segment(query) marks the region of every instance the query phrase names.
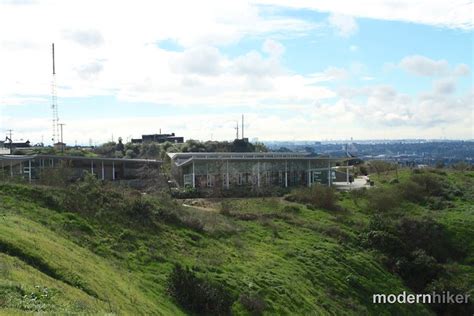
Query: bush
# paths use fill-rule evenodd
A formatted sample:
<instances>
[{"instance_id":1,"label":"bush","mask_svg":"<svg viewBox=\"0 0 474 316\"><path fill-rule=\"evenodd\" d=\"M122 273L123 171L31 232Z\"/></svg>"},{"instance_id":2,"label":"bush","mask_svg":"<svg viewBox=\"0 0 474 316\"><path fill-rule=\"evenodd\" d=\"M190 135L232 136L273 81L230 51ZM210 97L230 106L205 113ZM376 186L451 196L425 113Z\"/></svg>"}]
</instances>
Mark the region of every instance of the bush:
<instances>
[{"instance_id":1,"label":"bush","mask_svg":"<svg viewBox=\"0 0 474 316\"><path fill-rule=\"evenodd\" d=\"M220 214L227 216L229 216L231 215L232 205L230 201L226 200L225 200L221 202L220 207Z\"/></svg>"},{"instance_id":2,"label":"bush","mask_svg":"<svg viewBox=\"0 0 474 316\"><path fill-rule=\"evenodd\" d=\"M411 176L411 180L421 186L426 194L432 196L442 196L443 194L443 184L440 178L437 176L431 173L422 173L420 174L416 174Z\"/></svg>"},{"instance_id":3,"label":"bush","mask_svg":"<svg viewBox=\"0 0 474 316\"><path fill-rule=\"evenodd\" d=\"M286 205L285 207L284 205L283 212L293 214L299 213L301 210L298 206L294 205Z\"/></svg>"},{"instance_id":4,"label":"bush","mask_svg":"<svg viewBox=\"0 0 474 316\"><path fill-rule=\"evenodd\" d=\"M441 263L445 262L449 259L454 259L461 258L466 253L455 243L454 243L443 226L430 218L415 219L413 218L403 218L396 222L391 221L378 215L373 217L370 222L366 233L362 235L362 245L368 247L375 249L381 252L385 255L384 262L390 270L398 273L410 288L416 291L421 291L425 289L428 284L437 278L443 270Z\"/></svg>"},{"instance_id":5,"label":"bush","mask_svg":"<svg viewBox=\"0 0 474 316\"><path fill-rule=\"evenodd\" d=\"M336 204L338 199L337 194L333 188L328 187L320 185L315 185L308 188L299 188L292 191L286 198L289 201L296 202L309 205L315 208L320 208L328 210L336 211L341 210L340 206Z\"/></svg>"},{"instance_id":6,"label":"bush","mask_svg":"<svg viewBox=\"0 0 474 316\"><path fill-rule=\"evenodd\" d=\"M132 199L130 207L127 212L130 217L134 220L138 221L143 224L151 221L155 207L152 201L143 197L137 197L139 198Z\"/></svg>"},{"instance_id":7,"label":"bush","mask_svg":"<svg viewBox=\"0 0 474 316\"><path fill-rule=\"evenodd\" d=\"M266 303L261 297L256 294L243 294L239 296L239 301L251 315L262 315L264 311L266 308Z\"/></svg>"},{"instance_id":8,"label":"bush","mask_svg":"<svg viewBox=\"0 0 474 316\"><path fill-rule=\"evenodd\" d=\"M413 251L420 249L424 250L428 255L432 256L441 262L444 262L451 258L458 258L464 256L463 252L451 239L443 225L438 223L430 218L416 219L402 218L396 228L399 237L409 247L408 250Z\"/></svg>"},{"instance_id":9,"label":"bush","mask_svg":"<svg viewBox=\"0 0 474 316\"><path fill-rule=\"evenodd\" d=\"M389 211L400 206L400 199L397 193L397 191L383 188L377 188L371 189L368 193L368 206L371 211L383 211L381 212Z\"/></svg>"},{"instance_id":10,"label":"bush","mask_svg":"<svg viewBox=\"0 0 474 316\"><path fill-rule=\"evenodd\" d=\"M429 255L424 250L418 249L409 254L409 260L399 260L397 263L398 272L410 288L418 292L423 291L428 284L435 279L436 279L442 270L441 265L437 262L435 258Z\"/></svg>"},{"instance_id":11,"label":"bush","mask_svg":"<svg viewBox=\"0 0 474 316\"><path fill-rule=\"evenodd\" d=\"M407 181L402 183L400 183L397 187L402 197L406 200L411 201L409 202L419 203L424 202L426 199L426 194L427 196L425 189L418 183L414 181L410 180Z\"/></svg>"},{"instance_id":12,"label":"bush","mask_svg":"<svg viewBox=\"0 0 474 316\"><path fill-rule=\"evenodd\" d=\"M455 295L460 294L465 295L471 293L469 300L467 304L436 304L432 305L433 309L437 315L474 315L474 303L472 299L472 287L469 281L465 281L459 282L459 280L452 281L452 280L442 277L429 284L425 292L430 293L434 292L439 293L448 292Z\"/></svg>"},{"instance_id":13,"label":"bush","mask_svg":"<svg viewBox=\"0 0 474 316\"><path fill-rule=\"evenodd\" d=\"M231 293L223 286L212 282L208 280L197 277L194 271L176 264L168 279L168 290L170 294L177 302L181 306L191 312L202 315L230 315L230 309L233 303L233 299Z\"/></svg>"},{"instance_id":14,"label":"bush","mask_svg":"<svg viewBox=\"0 0 474 316\"><path fill-rule=\"evenodd\" d=\"M200 192L195 188L185 188L183 189L176 189L172 190L171 194L173 198L180 199L198 198L203 197L203 194Z\"/></svg>"},{"instance_id":15,"label":"bush","mask_svg":"<svg viewBox=\"0 0 474 316\"><path fill-rule=\"evenodd\" d=\"M386 231L370 231L363 236L363 242L364 246L372 248L378 250L383 253L390 256L390 258L396 258L399 256L403 255L405 245L402 242L398 237ZM394 262L397 261L392 259L388 261Z\"/></svg>"}]
</instances>

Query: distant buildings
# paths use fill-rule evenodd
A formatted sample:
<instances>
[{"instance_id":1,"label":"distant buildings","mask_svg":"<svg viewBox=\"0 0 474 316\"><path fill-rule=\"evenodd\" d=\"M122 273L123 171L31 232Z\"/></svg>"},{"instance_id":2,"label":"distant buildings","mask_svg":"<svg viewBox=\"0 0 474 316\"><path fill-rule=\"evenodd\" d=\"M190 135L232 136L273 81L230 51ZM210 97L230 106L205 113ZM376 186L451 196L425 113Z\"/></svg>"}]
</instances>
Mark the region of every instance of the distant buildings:
<instances>
[{"instance_id":1,"label":"distant buildings","mask_svg":"<svg viewBox=\"0 0 474 316\"><path fill-rule=\"evenodd\" d=\"M31 147L31 144L29 140L25 141L27 142L5 142L3 140L1 145L0 143L0 147L11 148L13 149L18 148L24 148Z\"/></svg>"},{"instance_id":2,"label":"distant buildings","mask_svg":"<svg viewBox=\"0 0 474 316\"><path fill-rule=\"evenodd\" d=\"M132 139L131 142L139 144L140 143L152 143L150 142L163 143L167 142L176 143L181 143L185 142L183 137L175 136L175 132L170 134L158 134L142 135L142 138L138 139Z\"/></svg>"}]
</instances>

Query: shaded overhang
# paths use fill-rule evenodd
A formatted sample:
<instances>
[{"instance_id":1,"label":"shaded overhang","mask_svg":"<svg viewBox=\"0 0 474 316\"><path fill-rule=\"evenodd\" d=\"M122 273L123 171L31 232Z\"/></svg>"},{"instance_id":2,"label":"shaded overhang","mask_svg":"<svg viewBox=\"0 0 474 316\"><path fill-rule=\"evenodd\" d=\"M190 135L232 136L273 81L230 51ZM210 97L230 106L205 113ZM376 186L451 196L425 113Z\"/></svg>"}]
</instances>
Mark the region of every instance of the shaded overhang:
<instances>
[{"instance_id":1,"label":"shaded overhang","mask_svg":"<svg viewBox=\"0 0 474 316\"><path fill-rule=\"evenodd\" d=\"M278 152L256 153L251 153L247 152L243 153L223 152L216 152L212 153L199 152L197 153L168 153L168 155L175 165L179 167L185 166L195 161L316 161L339 162L347 161L354 158L341 158L322 156L313 156L306 153L282 153Z\"/></svg>"},{"instance_id":2,"label":"shaded overhang","mask_svg":"<svg viewBox=\"0 0 474 316\"><path fill-rule=\"evenodd\" d=\"M48 155L37 154L33 155L0 155L0 161L7 162L21 162L30 160L43 159L48 159L65 160L72 161L95 162L103 162L126 163L131 163L154 164L161 164L162 162L161 160L143 159L135 159L117 158L95 157L71 156Z\"/></svg>"}]
</instances>

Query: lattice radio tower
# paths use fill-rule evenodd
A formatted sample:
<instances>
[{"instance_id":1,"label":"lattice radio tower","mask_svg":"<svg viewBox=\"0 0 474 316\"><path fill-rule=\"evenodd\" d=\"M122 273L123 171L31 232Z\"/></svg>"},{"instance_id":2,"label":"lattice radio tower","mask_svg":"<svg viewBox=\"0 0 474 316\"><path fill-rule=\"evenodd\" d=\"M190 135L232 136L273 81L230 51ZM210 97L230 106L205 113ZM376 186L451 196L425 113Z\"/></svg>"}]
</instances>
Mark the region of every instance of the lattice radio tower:
<instances>
[{"instance_id":1,"label":"lattice radio tower","mask_svg":"<svg viewBox=\"0 0 474 316\"><path fill-rule=\"evenodd\" d=\"M52 81L51 85L52 93L52 103L51 105L53 117L52 118L52 141L54 145L58 140L59 134L59 117L58 113L57 92L56 82L55 61L55 50L54 43L52 43Z\"/></svg>"}]
</instances>

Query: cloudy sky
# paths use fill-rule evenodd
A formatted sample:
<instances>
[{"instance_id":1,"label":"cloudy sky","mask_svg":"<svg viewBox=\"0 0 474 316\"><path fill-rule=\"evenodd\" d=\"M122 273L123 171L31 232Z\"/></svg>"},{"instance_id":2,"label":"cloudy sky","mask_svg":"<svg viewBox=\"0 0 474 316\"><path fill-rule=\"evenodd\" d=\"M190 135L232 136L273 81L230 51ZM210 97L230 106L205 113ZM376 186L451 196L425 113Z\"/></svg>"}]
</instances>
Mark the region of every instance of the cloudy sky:
<instances>
[{"instance_id":1,"label":"cloudy sky","mask_svg":"<svg viewBox=\"0 0 474 316\"><path fill-rule=\"evenodd\" d=\"M51 143L51 43L55 42L59 111L60 120L65 124L65 142L99 143L121 135L124 139L158 131L173 132L186 138L231 140L235 135L234 126L242 113L246 114L246 136L263 140L297 140L429 138L474 139L473 36L473 2L469 0L346 0L164 1L81 1L0 0L0 133L13 128L14 138Z\"/></svg>"}]
</instances>

